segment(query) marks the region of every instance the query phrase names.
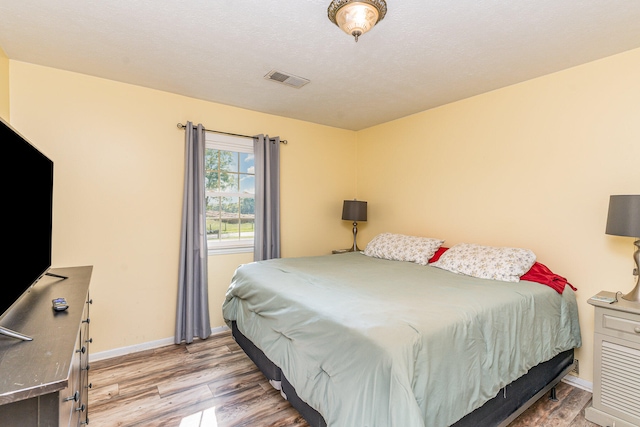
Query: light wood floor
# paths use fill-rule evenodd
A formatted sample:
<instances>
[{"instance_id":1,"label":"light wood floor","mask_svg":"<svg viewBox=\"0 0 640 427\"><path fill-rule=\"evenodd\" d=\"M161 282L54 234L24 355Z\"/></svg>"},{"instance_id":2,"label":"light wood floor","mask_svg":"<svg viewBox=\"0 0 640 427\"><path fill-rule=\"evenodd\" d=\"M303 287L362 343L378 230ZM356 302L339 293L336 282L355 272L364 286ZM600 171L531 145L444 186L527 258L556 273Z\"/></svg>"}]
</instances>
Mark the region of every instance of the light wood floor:
<instances>
[{"instance_id":1,"label":"light wood floor","mask_svg":"<svg viewBox=\"0 0 640 427\"><path fill-rule=\"evenodd\" d=\"M112 427L116 426L139 427L226 427L235 426L308 427L307 423L269 384L260 372L234 341L228 330L189 345L174 345L91 363L90 380L93 386L89 394L89 418L91 427ZM590 404L591 394L561 382L557 389L558 402L553 402L544 397L512 423L511 427L598 427L584 419L584 408Z\"/></svg>"}]
</instances>

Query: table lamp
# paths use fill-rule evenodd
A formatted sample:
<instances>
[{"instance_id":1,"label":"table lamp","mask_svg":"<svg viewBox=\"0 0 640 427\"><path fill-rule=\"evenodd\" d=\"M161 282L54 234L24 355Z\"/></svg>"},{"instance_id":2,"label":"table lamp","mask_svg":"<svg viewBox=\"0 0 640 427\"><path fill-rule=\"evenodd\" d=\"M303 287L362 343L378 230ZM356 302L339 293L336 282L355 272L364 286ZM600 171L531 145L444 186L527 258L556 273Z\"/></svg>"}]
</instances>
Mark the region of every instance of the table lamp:
<instances>
[{"instance_id":1,"label":"table lamp","mask_svg":"<svg viewBox=\"0 0 640 427\"><path fill-rule=\"evenodd\" d=\"M342 215L342 219L345 220L353 221L353 246L347 251L351 252L360 250L357 246L356 240L357 232L357 221L367 221L367 201L358 201L355 199L353 200L344 200L343 207Z\"/></svg>"},{"instance_id":2,"label":"table lamp","mask_svg":"<svg viewBox=\"0 0 640 427\"><path fill-rule=\"evenodd\" d=\"M622 297L623 299L640 303L640 278L639 274L640 268L640 195L612 195L610 198L606 230L606 234L619 236L636 237L634 244L637 248L634 253L634 258L636 265L633 274L638 276L634 289L630 292Z\"/></svg>"}]
</instances>

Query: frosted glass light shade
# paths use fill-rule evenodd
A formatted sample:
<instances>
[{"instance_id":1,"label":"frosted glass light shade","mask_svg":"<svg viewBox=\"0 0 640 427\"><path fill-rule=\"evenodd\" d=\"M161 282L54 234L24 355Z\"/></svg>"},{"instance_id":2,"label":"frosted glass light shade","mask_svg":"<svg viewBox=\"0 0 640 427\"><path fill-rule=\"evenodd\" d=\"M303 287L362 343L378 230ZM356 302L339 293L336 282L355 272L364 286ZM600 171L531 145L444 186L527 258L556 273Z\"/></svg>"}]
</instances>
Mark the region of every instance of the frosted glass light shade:
<instances>
[{"instance_id":1,"label":"frosted glass light shade","mask_svg":"<svg viewBox=\"0 0 640 427\"><path fill-rule=\"evenodd\" d=\"M384 0L366 0L362 1L346 0L333 0L328 9L328 18L346 33L355 37L357 43L358 37L370 30L378 22L383 19L386 12L386 4Z\"/></svg>"}]
</instances>

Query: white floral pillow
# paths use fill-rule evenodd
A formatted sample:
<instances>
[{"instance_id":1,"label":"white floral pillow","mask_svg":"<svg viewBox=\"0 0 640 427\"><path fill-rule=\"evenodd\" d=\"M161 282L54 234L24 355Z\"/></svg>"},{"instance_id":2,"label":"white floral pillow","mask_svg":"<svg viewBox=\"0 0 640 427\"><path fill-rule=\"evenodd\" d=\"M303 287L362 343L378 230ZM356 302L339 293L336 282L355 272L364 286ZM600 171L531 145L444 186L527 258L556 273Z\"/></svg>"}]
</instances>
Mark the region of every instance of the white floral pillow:
<instances>
[{"instance_id":1,"label":"white floral pillow","mask_svg":"<svg viewBox=\"0 0 640 427\"><path fill-rule=\"evenodd\" d=\"M365 249L364 254L368 256L390 260L414 262L423 265L427 265L429 260L444 242L444 240L422 237L390 233L383 233L378 235L368 243Z\"/></svg>"},{"instance_id":2,"label":"white floral pillow","mask_svg":"<svg viewBox=\"0 0 640 427\"><path fill-rule=\"evenodd\" d=\"M479 278L490 279L511 282L519 282L521 276L527 272L536 261L536 255L530 250L517 248L484 246L473 244L461 243L454 246L445 252L439 259L430 265L456 273L463 274Z\"/></svg>"}]
</instances>

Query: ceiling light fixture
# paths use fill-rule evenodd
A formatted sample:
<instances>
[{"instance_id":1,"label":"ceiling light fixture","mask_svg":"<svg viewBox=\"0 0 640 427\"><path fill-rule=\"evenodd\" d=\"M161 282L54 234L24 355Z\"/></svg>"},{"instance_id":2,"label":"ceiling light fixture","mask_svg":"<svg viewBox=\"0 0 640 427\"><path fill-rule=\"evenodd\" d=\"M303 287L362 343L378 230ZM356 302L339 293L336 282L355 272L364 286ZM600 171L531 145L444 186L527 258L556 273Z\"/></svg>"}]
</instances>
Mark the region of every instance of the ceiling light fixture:
<instances>
[{"instance_id":1,"label":"ceiling light fixture","mask_svg":"<svg viewBox=\"0 0 640 427\"><path fill-rule=\"evenodd\" d=\"M328 15L329 19L346 33L355 37L356 43L359 37L368 31L380 21L383 19L387 11L387 6L385 0L332 0L328 8Z\"/></svg>"}]
</instances>

